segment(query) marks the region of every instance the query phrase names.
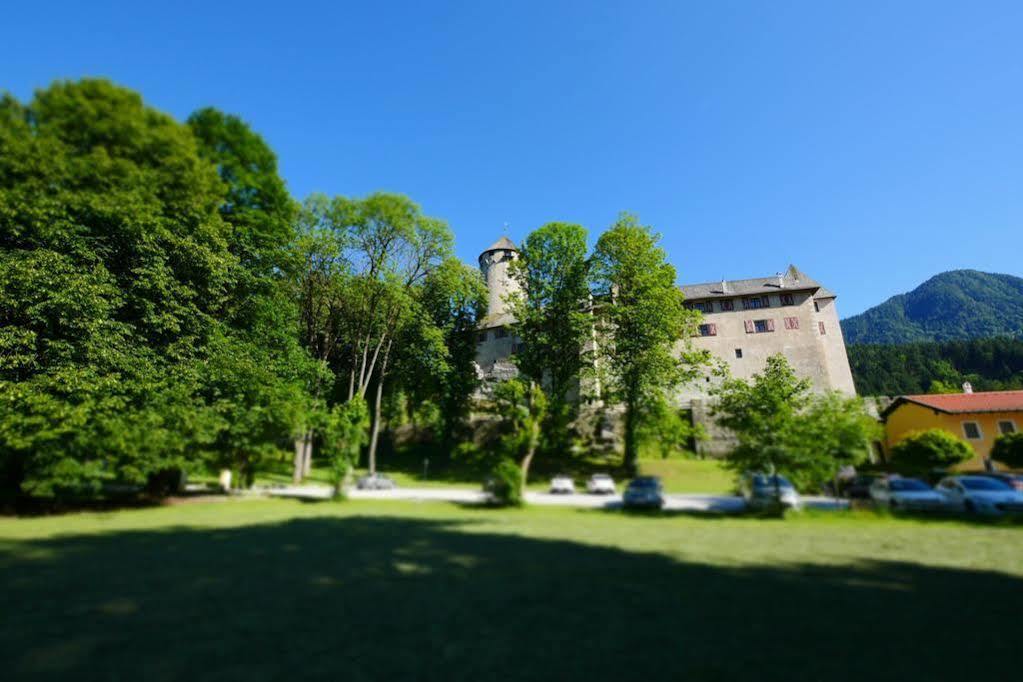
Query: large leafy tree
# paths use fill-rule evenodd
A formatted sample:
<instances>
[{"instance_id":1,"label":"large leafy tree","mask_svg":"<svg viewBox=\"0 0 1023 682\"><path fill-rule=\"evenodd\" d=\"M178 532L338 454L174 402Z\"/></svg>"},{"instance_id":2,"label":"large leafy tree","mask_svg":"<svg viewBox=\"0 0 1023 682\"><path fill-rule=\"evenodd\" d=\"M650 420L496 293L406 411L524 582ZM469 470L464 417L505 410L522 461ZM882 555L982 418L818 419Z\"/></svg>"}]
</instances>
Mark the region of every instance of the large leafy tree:
<instances>
[{"instance_id":1,"label":"large leafy tree","mask_svg":"<svg viewBox=\"0 0 1023 682\"><path fill-rule=\"evenodd\" d=\"M809 380L797 376L781 354L768 357L764 370L754 375L752 380L727 379L716 390L714 414L718 424L732 431L737 439L737 446L728 454L727 464L738 473L753 471L786 475L804 489L828 481L841 466L858 464L868 458L870 443L879 436L877 422L866 411L860 400L836 394L813 395Z\"/></svg>"},{"instance_id":2,"label":"large leafy tree","mask_svg":"<svg viewBox=\"0 0 1023 682\"><path fill-rule=\"evenodd\" d=\"M586 230L580 225L565 223L549 223L530 233L522 245L520 257L510 265L511 276L518 281L520 290L509 298L516 322L515 333L524 342L516 357L517 366L525 376L545 387L551 403L544 429L550 448L564 451L573 411L580 398L582 374L592 360L592 349L588 349L594 329L590 308Z\"/></svg>"},{"instance_id":3,"label":"large leafy tree","mask_svg":"<svg viewBox=\"0 0 1023 682\"><path fill-rule=\"evenodd\" d=\"M598 318L600 356L607 369L607 391L610 398L624 406L624 464L628 470L635 471L638 455L640 432L644 417L650 414L685 381L692 378L703 361L702 355L686 351L682 342L693 334L699 318L698 312L686 310L683 304L684 297L676 284L676 270L667 260L664 250L658 246L659 236L648 227L640 225L634 216L625 214L599 238L592 258L591 277L594 294L600 306Z\"/></svg>"},{"instance_id":4,"label":"large leafy tree","mask_svg":"<svg viewBox=\"0 0 1023 682\"><path fill-rule=\"evenodd\" d=\"M245 247L253 230L227 218L230 192L245 194L245 182L234 182L217 171L231 164L229 149L216 164L190 128L146 106L137 94L101 80L54 84L23 105L7 95L0 102L0 327L0 393L6 398L0 412L0 457L5 491L45 495L94 490L106 479L140 483L163 468L188 466L233 452L233 459L264 448L280 435L282 408L255 425L248 407L264 404L265 397L252 394L255 381L279 397L290 395L286 373L302 363L268 363L288 341L290 319L275 301L277 247ZM243 290L259 314L236 314ZM240 415L249 421L246 430L234 427Z\"/></svg>"}]
</instances>

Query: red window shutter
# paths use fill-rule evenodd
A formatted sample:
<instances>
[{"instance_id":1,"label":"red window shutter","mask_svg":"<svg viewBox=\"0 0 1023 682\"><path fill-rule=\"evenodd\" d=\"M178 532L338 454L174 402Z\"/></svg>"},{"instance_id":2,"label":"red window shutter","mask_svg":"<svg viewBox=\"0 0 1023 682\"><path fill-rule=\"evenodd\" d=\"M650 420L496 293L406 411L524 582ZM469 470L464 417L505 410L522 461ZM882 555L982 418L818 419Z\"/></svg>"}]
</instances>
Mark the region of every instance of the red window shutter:
<instances>
[{"instance_id":1,"label":"red window shutter","mask_svg":"<svg viewBox=\"0 0 1023 682\"><path fill-rule=\"evenodd\" d=\"M772 319L768 319L767 321L766 319L767 327L767 332L771 332L775 331L775 327L774 320Z\"/></svg>"},{"instance_id":2,"label":"red window shutter","mask_svg":"<svg viewBox=\"0 0 1023 682\"><path fill-rule=\"evenodd\" d=\"M819 321L818 323L819 331L820 335L826 335L825 324L823 321Z\"/></svg>"},{"instance_id":3,"label":"red window shutter","mask_svg":"<svg viewBox=\"0 0 1023 682\"><path fill-rule=\"evenodd\" d=\"M712 323L708 325L709 335L711 336L715 336L717 335L717 331L716 324Z\"/></svg>"},{"instance_id":4,"label":"red window shutter","mask_svg":"<svg viewBox=\"0 0 1023 682\"><path fill-rule=\"evenodd\" d=\"M791 329L791 320L792 318L787 317L783 319L784 327L787 330Z\"/></svg>"},{"instance_id":5,"label":"red window shutter","mask_svg":"<svg viewBox=\"0 0 1023 682\"><path fill-rule=\"evenodd\" d=\"M746 333L754 333L755 329L754 320L744 320L745 329Z\"/></svg>"}]
</instances>

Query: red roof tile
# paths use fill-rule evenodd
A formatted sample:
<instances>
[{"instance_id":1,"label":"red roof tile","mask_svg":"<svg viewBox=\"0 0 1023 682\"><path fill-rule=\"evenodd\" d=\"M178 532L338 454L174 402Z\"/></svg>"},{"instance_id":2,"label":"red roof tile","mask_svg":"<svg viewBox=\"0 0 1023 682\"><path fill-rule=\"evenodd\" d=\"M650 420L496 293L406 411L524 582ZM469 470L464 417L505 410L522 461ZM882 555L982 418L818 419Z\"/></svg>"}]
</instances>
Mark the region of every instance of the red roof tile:
<instances>
[{"instance_id":1,"label":"red roof tile","mask_svg":"<svg viewBox=\"0 0 1023 682\"><path fill-rule=\"evenodd\" d=\"M1015 391L1000 391L969 393L900 396L886 412L890 412L896 405L902 402L911 402L940 411L948 413L994 412L1007 411L1023 411L1023 390Z\"/></svg>"}]
</instances>

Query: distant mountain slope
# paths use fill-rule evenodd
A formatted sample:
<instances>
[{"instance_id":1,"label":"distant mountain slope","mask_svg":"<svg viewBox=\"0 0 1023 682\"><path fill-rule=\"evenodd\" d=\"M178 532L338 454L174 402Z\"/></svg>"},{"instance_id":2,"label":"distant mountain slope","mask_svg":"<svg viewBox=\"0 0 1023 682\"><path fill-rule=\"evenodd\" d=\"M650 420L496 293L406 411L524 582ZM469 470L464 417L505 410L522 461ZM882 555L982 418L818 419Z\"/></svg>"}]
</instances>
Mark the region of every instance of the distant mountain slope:
<instances>
[{"instance_id":1,"label":"distant mountain slope","mask_svg":"<svg viewBox=\"0 0 1023 682\"><path fill-rule=\"evenodd\" d=\"M841 323L847 344L892 344L960 340L1001 336L1020 337L1023 333L1023 278L1002 274L985 273L973 270L955 270L934 276L909 293L897 295L861 314L848 318Z\"/></svg>"}]
</instances>

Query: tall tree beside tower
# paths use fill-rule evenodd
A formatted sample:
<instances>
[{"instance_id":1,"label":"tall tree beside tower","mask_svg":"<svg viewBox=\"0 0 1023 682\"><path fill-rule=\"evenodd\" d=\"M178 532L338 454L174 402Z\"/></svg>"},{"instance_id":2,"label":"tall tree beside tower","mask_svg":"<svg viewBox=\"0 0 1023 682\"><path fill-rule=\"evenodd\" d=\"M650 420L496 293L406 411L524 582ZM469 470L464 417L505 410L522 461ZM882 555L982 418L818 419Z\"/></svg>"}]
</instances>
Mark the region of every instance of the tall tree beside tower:
<instances>
[{"instance_id":1,"label":"tall tree beside tower","mask_svg":"<svg viewBox=\"0 0 1023 682\"><path fill-rule=\"evenodd\" d=\"M694 333L700 314L683 307L684 296L677 285L675 268L667 262L665 250L658 246L660 236L628 214L624 214L598 240L591 263L591 281L595 297L601 302L598 320L600 353L608 370L608 397L624 406L624 465L633 473L637 468L640 425L650 412L649 408L665 398L697 372L693 357L685 353L678 355L676 346Z\"/></svg>"},{"instance_id":2,"label":"tall tree beside tower","mask_svg":"<svg viewBox=\"0 0 1023 682\"><path fill-rule=\"evenodd\" d=\"M581 374L590 359L585 350L592 331L592 319L589 313L590 294L589 290L586 229L576 224L556 222L547 224L532 232L524 241L518 258L511 263L509 271L519 286L509 297L510 310L516 320L515 333L523 342L517 356L517 366L526 377L541 384L548 394L550 404L543 430L548 448L561 451L569 446L570 426L579 396Z\"/></svg>"}]
</instances>

